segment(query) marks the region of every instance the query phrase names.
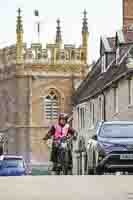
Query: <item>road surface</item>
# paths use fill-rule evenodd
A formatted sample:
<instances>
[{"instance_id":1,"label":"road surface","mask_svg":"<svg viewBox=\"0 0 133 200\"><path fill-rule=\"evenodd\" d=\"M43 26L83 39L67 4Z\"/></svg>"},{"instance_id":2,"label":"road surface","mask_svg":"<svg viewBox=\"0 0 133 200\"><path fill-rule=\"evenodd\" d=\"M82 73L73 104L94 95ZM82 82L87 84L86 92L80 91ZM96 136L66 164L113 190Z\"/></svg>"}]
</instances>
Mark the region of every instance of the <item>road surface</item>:
<instances>
[{"instance_id":1,"label":"road surface","mask_svg":"<svg viewBox=\"0 0 133 200\"><path fill-rule=\"evenodd\" d=\"M133 199L133 186L132 188L133 177L131 176L74 176L66 176L68 177L62 176L58 177L54 176L40 176L32 177L6 177L0 178L0 199L3 200L60 200L98 200L123 200Z\"/></svg>"}]
</instances>

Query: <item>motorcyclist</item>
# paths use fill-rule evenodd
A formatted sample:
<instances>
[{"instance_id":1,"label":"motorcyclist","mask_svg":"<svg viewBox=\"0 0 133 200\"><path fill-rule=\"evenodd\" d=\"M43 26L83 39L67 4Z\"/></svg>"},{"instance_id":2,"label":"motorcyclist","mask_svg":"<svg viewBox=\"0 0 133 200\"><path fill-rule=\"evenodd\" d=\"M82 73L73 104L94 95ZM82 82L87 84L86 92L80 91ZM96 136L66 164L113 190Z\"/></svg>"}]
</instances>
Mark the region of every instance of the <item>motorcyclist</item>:
<instances>
[{"instance_id":1,"label":"motorcyclist","mask_svg":"<svg viewBox=\"0 0 133 200\"><path fill-rule=\"evenodd\" d=\"M73 137L73 138L75 141L77 137L77 133L73 128L72 129L68 123L68 115L63 113L62 113L60 114L59 115L58 123L56 125L52 125L52 126L46 135L43 139L43 140L47 140L51 138L52 137L53 137L52 148L51 155L51 159L50 159L53 163L53 171L56 171L57 163L58 165L57 161L58 151L59 150L57 145L55 145L58 137L59 140L59 138L66 137ZM72 168L72 150L73 149L69 150L69 154L70 168Z\"/></svg>"}]
</instances>

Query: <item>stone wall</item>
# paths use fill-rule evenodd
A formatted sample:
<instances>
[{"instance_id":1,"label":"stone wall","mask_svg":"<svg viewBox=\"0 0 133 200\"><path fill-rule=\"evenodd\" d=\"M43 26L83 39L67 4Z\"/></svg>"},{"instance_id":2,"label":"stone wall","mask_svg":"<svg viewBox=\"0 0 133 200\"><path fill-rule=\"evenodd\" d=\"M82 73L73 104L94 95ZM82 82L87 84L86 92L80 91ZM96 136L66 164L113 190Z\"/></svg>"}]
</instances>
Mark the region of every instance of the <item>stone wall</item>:
<instances>
[{"instance_id":1,"label":"stone wall","mask_svg":"<svg viewBox=\"0 0 133 200\"><path fill-rule=\"evenodd\" d=\"M123 0L123 25L124 27L128 27L132 25L133 25L133 11L132 13L133 7L133 1L131 0Z\"/></svg>"},{"instance_id":2,"label":"stone wall","mask_svg":"<svg viewBox=\"0 0 133 200\"><path fill-rule=\"evenodd\" d=\"M44 77L45 78L41 80L37 80L33 81L32 90L32 123L38 125L43 125L48 126L50 122L51 121L47 120L45 113L45 102L44 100L45 98L48 94L51 88L52 89L56 91L59 96L60 102L59 109L60 107L60 112L62 112L71 113L72 109L72 100L71 100L73 92L72 86L72 82L71 77L66 78L60 77L61 78L52 77L54 78Z\"/></svg>"}]
</instances>

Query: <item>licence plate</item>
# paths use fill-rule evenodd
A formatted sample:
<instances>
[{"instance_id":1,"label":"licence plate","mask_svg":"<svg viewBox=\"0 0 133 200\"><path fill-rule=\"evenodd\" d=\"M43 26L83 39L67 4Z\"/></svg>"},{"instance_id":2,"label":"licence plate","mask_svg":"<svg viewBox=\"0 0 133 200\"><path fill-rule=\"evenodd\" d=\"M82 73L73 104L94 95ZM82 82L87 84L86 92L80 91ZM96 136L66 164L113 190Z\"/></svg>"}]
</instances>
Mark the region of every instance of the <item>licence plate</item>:
<instances>
[{"instance_id":1,"label":"licence plate","mask_svg":"<svg viewBox=\"0 0 133 200\"><path fill-rule=\"evenodd\" d=\"M133 154L122 154L121 156L120 154L120 159L123 160L133 160Z\"/></svg>"}]
</instances>

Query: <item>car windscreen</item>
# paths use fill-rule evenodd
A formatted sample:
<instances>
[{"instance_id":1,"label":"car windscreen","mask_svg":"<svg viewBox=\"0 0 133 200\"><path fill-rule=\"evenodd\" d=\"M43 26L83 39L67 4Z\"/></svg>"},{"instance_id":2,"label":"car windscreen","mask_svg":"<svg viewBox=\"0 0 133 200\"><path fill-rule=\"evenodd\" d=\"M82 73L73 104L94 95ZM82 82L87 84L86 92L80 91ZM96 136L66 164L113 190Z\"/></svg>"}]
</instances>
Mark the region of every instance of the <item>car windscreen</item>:
<instances>
[{"instance_id":1,"label":"car windscreen","mask_svg":"<svg viewBox=\"0 0 133 200\"><path fill-rule=\"evenodd\" d=\"M106 124L101 127L100 135L101 137L110 138L133 138L133 124Z\"/></svg>"},{"instance_id":2,"label":"car windscreen","mask_svg":"<svg viewBox=\"0 0 133 200\"><path fill-rule=\"evenodd\" d=\"M2 160L0 164L2 166L0 167L9 168L24 168L24 163L22 159L10 158L4 158L4 160Z\"/></svg>"}]
</instances>

